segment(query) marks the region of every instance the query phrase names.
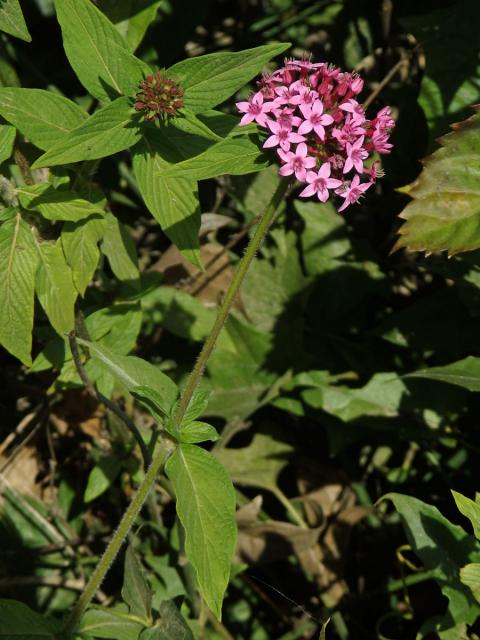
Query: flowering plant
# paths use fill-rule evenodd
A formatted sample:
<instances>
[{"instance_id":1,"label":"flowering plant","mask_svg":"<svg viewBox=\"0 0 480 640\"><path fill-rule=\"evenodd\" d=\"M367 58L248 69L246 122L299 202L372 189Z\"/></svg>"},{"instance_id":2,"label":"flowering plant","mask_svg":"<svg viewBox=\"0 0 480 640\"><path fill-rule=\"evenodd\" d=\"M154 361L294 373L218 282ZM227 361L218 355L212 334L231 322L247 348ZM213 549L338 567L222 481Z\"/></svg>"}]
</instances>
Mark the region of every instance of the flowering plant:
<instances>
[{"instance_id":1,"label":"flowering plant","mask_svg":"<svg viewBox=\"0 0 480 640\"><path fill-rule=\"evenodd\" d=\"M259 83L259 89L248 101L238 102L237 107L243 115L240 124L246 125L254 121L270 133L263 145L264 148L277 148L277 155L281 165L279 173L283 176L295 175L296 179L308 185L299 193L300 197L317 196L321 202L327 202L331 190L344 199L339 211L358 201L382 173L376 160L369 168L363 163L374 153L385 154L390 152L392 145L388 139L394 125L389 106L381 109L373 120L367 119L365 111L356 98L363 88L363 80L355 73L345 73L338 68L323 62L315 63L305 60L286 60L284 67L265 77Z\"/></svg>"}]
</instances>

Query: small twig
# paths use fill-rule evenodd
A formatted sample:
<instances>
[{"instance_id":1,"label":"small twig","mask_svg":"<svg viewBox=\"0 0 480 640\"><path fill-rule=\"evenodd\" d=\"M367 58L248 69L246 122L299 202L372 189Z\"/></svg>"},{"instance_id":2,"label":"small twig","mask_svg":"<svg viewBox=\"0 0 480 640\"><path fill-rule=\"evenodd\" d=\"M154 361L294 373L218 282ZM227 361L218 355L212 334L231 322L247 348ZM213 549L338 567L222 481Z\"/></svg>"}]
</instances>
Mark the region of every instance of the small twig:
<instances>
[{"instance_id":1,"label":"small twig","mask_svg":"<svg viewBox=\"0 0 480 640\"><path fill-rule=\"evenodd\" d=\"M43 407L43 403L40 403L35 409L35 410L29 413L22 418L14 430L10 433L0 445L0 456L2 456L10 445L30 424L35 418L39 416Z\"/></svg>"},{"instance_id":2,"label":"small twig","mask_svg":"<svg viewBox=\"0 0 480 640\"><path fill-rule=\"evenodd\" d=\"M363 103L363 108L366 110L370 105L378 96L384 88L388 85L391 80L399 71L404 65L408 64L408 60L403 59L398 62L392 68L377 86Z\"/></svg>"},{"instance_id":3,"label":"small twig","mask_svg":"<svg viewBox=\"0 0 480 640\"><path fill-rule=\"evenodd\" d=\"M75 365L78 373L89 395L104 405L109 409L123 421L135 439L140 448L142 454L145 470L151 465L151 455L137 427L127 414L114 402L109 399L97 390L95 388L90 381L81 360L78 345L74 330L68 335L69 343Z\"/></svg>"},{"instance_id":4,"label":"small twig","mask_svg":"<svg viewBox=\"0 0 480 640\"><path fill-rule=\"evenodd\" d=\"M39 421L14 450L0 467L0 475L4 473L8 468L14 462L18 455L22 450L33 438L42 424L42 421Z\"/></svg>"}]
</instances>

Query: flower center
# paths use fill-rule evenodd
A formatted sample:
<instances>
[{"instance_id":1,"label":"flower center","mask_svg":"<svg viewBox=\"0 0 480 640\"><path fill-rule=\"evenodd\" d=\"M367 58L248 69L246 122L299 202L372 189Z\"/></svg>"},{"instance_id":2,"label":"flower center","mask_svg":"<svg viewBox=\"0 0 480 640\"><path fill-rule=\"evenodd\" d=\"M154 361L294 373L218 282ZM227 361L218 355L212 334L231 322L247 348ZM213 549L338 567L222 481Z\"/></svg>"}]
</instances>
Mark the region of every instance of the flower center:
<instances>
[{"instance_id":1,"label":"flower center","mask_svg":"<svg viewBox=\"0 0 480 640\"><path fill-rule=\"evenodd\" d=\"M136 95L135 110L143 112L147 120L153 120L156 118L165 118L169 116L176 116L179 110L183 105L183 101L184 91L171 79L167 77L160 71L146 77L139 85L139 90Z\"/></svg>"}]
</instances>

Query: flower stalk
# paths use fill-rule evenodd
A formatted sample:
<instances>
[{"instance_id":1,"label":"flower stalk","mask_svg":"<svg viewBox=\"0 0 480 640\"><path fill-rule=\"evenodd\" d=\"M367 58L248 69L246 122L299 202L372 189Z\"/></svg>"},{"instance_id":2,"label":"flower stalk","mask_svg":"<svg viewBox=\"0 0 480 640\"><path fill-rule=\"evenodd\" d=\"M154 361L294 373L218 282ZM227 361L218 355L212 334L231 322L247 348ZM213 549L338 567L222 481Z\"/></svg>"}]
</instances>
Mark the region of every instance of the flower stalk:
<instances>
[{"instance_id":1,"label":"flower stalk","mask_svg":"<svg viewBox=\"0 0 480 640\"><path fill-rule=\"evenodd\" d=\"M248 270L268 231L281 203L286 195L291 184L290 180L281 180L269 204L260 219L237 269L219 310L214 324L191 373L188 378L174 417L176 423L180 426L193 395L200 381L212 352ZM91 602L109 569L119 552L128 534L168 458L175 449L175 442L166 436L162 441L137 491L123 516L119 525L78 601L64 623L62 632L65 637L72 635L78 627L83 614Z\"/></svg>"}]
</instances>

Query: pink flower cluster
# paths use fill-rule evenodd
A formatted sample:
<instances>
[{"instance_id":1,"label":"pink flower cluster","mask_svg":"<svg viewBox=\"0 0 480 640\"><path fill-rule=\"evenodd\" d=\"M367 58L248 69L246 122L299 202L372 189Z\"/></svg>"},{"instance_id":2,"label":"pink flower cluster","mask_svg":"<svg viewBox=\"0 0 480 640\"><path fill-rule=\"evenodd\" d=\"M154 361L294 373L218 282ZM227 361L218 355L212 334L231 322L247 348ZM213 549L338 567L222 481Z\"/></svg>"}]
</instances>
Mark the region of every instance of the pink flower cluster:
<instances>
[{"instance_id":1,"label":"pink flower cluster","mask_svg":"<svg viewBox=\"0 0 480 640\"><path fill-rule=\"evenodd\" d=\"M236 103L237 108L243 115L240 125L246 125L254 121L261 127L267 129L269 134L263 145L264 148L276 148L281 167L279 173L283 176L295 175L296 179L308 185L299 193L300 197L317 196L322 203L328 200L331 191L345 199L339 211L356 202L383 173L378 167L380 163L375 161L369 168L364 164L373 151L382 154L389 153L393 145L388 142L390 133L394 126L389 107L382 108L373 120L368 120L363 107L356 99L363 87L363 81L356 73L345 73L336 67L322 63L313 63L307 60L287 60L285 66L259 81L259 89L248 101Z\"/></svg>"}]
</instances>

